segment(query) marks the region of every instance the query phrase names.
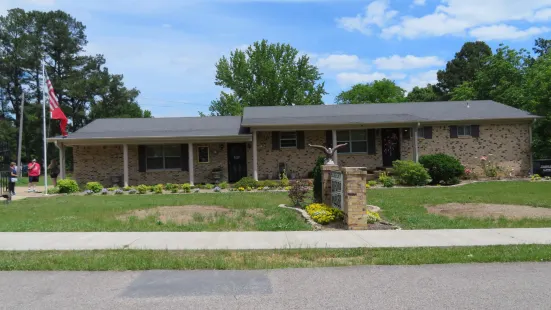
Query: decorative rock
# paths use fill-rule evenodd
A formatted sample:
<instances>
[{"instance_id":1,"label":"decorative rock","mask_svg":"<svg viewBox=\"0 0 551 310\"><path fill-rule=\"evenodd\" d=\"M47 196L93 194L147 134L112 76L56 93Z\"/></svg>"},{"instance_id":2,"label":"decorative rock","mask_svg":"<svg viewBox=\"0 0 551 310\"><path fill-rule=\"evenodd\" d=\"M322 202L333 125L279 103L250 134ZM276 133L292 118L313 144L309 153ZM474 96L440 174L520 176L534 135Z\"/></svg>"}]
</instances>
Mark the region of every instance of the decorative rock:
<instances>
[{"instance_id":1,"label":"decorative rock","mask_svg":"<svg viewBox=\"0 0 551 310\"><path fill-rule=\"evenodd\" d=\"M369 212L380 212L381 210L381 208L377 206L371 205L367 205L366 208Z\"/></svg>"}]
</instances>

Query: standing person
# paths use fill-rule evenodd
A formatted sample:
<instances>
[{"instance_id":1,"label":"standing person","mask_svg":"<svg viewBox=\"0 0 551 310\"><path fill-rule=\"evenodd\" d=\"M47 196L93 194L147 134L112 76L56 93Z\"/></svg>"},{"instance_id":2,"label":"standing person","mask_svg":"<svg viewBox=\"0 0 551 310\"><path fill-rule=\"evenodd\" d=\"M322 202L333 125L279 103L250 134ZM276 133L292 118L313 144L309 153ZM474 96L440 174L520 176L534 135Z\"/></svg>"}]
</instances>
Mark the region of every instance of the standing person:
<instances>
[{"instance_id":1,"label":"standing person","mask_svg":"<svg viewBox=\"0 0 551 310\"><path fill-rule=\"evenodd\" d=\"M49 172L50 172L50 176L53 182L53 186L56 187L57 185L57 178L60 172L60 170L59 165L58 165L56 160L54 159L52 159L50 165L47 167Z\"/></svg>"},{"instance_id":2,"label":"standing person","mask_svg":"<svg viewBox=\"0 0 551 310\"><path fill-rule=\"evenodd\" d=\"M36 159L33 159L31 163L28 164L28 173L29 179L28 192L36 192L36 189L34 183L38 183L39 181L39 177L41 172L41 168L40 164L36 162Z\"/></svg>"},{"instance_id":3,"label":"standing person","mask_svg":"<svg viewBox=\"0 0 551 310\"><path fill-rule=\"evenodd\" d=\"M16 195L15 190L15 185L17 181L17 176L18 176L17 172L17 168L16 163L12 162L10 164L10 173L9 186L9 190L12 196L14 196Z\"/></svg>"}]
</instances>

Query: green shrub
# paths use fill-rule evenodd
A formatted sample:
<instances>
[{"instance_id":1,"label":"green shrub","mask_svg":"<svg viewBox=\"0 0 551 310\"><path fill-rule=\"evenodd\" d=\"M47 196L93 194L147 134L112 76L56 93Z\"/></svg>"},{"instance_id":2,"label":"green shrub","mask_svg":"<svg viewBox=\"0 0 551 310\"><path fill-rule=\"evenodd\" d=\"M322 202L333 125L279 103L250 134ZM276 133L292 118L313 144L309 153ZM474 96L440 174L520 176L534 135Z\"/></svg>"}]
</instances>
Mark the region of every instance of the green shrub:
<instances>
[{"instance_id":1,"label":"green shrub","mask_svg":"<svg viewBox=\"0 0 551 310\"><path fill-rule=\"evenodd\" d=\"M189 183L185 183L181 185L181 187L184 192L185 193L189 193L191 192L191 188L192 188L190 184Z\"/></svg>"},{"instance_id":2,"label":"green shrub","mask_svg":"<svg viewBox=\"0 0 551 310\"><path fill-rule=\"evenodd\" d=\"M334 221L344 219L344 214L341 210L336 208L330 207L326 205L318 203L308 205L305 209L306 211L314 221L320 224L327 224Z\"/></svg>"},{"instance_id":3,"label":"green shrub","mask_svg":"<svg viewBox=\"0 0 551 310\"><path fill-rule=\"evenodd\" d=\"M288 187L290 184L290 182L286 174L286 173L285 169L281 175L281 178L280 183L282 187Z\"/></svg>"},{"instance_id":4,"label":"green shrub","mask_svg":"<svg viewBox=\"0 0 551 310\"><path fill-rule=\"evenodd\" d=\"M107 191L111 191L109 192L113 191L113 192L117 190L118 189L120 188L118 187L111 187L107 189L109 190Z\"/></svg>"},{"instance_id":5,"label":"green shrub","mask_svg":"<svg viewBox=\"0 0 551 310\"><path fill-rule=\"evenodd\" d=\"M294 207L303 207L306 196L309 190L308 183L302 180L297 180L297 181L293 183L293 184L289 190L288 195Z\"/></svg>"},{"instance_id":6,"label":"green shrub","mask_svg":"<svg viewBox=\"0 0 551 310\"><path fill-rule=\"evenodd\" d=\"M373 180L369 180L367 184L371 187L372 187L377 185L377 181Z\"/></svg>"},{"instance_id":7,"label":"green shrub","mask_svg":"<svg viewBox=\"0 0 551 310\"><path fill-rule=\"evenodd\" d=\"M57 181L57 186L59 193L67 193L65 194L75 193L79 191L79 187L76 181L75 180L67 179L61 179Z\"/></svg>"},{"instance_id":8,"label":"green shrub","mask_svg":"<svg viewBox=\"0 0 551 310\"><path fill-rule=\"evenodd\" d=\"M166 190L171 191L175 189L176 189L176 191L178 190L178 186L177 184L167 183L164 187Z\"/></svg>"},{"instance_id":9,"label":"green shrub","mask_svg":"<svg viewBox=\"0 0 551 310\"><path fill-rule=\"evenodd\" d=\"M387 174L388 173L384 172L379 175L379 179L378 181L385 187L393 187L395 184L395 179Z\"/></svg>"},{"instance_id":10,"label":"green shrub","mask_svg":"<svg viewBox=\"0 0 551 310\"><path fill-rule=\"evenodd\" d=\"M159 184L157 186L156 184L153 188L153 192L156 194L162 194L163 192L163 186Z\"/></svg>"},{"instance_id":11,"label":"green shrub","mask_svg":"<svg viewBox=\"0 0 551 310\"><path fill-rule=\"evenodd\" d=\"M312 172L314 181L313 183L314 201L317 202L321 202L322 200L322 164L323 166L325 160L323 156L319 156L316 161L315 166Z\"/></svg>"},{"instance_id":12,"label":"green shrub","mask_svg":"<svg viewBox=\"0 0 551 310\"><path fill-rule=\"evenodd\" d=\"M408 160L406 161L398 160L393 162L394 173L398 182L403 185L414 186L424 186L430 182L430 176L426 169L423 165Z\"/></svg>"},{"instance_id":13,"label":"green shrub","mask_svg":"<svg viewBox=\"0 0 551 310\"><path fill-rule=\"evenodd\" d=\"M173 188L169 191L171 191L171 193L177 193L178 191L178 189L177 188Z\"/></svg>"},{"instance_id":14,"label":"green shrub","mask_svg":"<svg viewBox=\"0 0 551 310\"><path fill-rule=\"evenodd\" d=\"M229 185L228 186L228 182L222 182L218 184L218 187L220 187L220 189L227 189Z\"/></svg>"},{"instance_id":15,"label":"green shrub","mask_svg":"<svg viewBox=\"0 0 551 310\"><path fill-rule=\"evenodd\" d=\"M280 182L275 180L267 180L263 181L263 187L274 188L276 188L280 187Z\"/></svg>"},{"instance_id":16,"label":"green shrub","mask_svg":"<svg viewBox=\"0 0 551 310\"><path fill-rule=\"evenodd\" d=\"M380 215L376 212L367 211L366 214L366 220L368 224L373 224L380 221L381 220Z\"/></svg>"},{"instance_id":17,"label":"green shrub","mask_svg":"<svg viewBox=\"0 0 551 310\"><path fill-rule=\"evenodd\" d=\"M98 182L88 182L86 185L86 189L91 191L95 193L100 193L103 188L103 186Z\"/></svg>"},{"instance_id":18,"label":"green shrub","mask_svg":"<svg viewBox=\"0 0 551 310\"><path fill-rule=\"evenodd\" d=\"M258 181L254 180L254 178L250 177L245 177L243 178L234 184L234 187L240 188L241 187L248 188L246 187L254 188L258 187Z\"/></svg>"},{"instance_id":19,"label":"green shrub","mask_svg":"<svg viewBox=\"0 0 551 310\"><path fill-rule=\"evenodd\" d=\"M139 194L146 194L148 192L149 188L147 185L142 185L144 184L137 186L137 190Z\"/></svg>"},{"instance_id":20,"label":"green shrub","mask_svg":"<svg viewBox=\"0 0 551 310\"><path fill-rule=\"evenodd\" d=\"M123 189L123 191L129 191L133 188L130 186L125 186Z\"/></svg>"},{"instance_id":21,"label":"green shrub","mask_svg":"<svg viewBox=\"0 0 551 310\"><path fill-rule=\"evenodd\" d=\"M214 188L215 186L212 184L205 184L205 189L209 189L209 190Z\"/></svg>"},{"instance_id":22,"label":"green shrub","mask_svg":"<svg viewBox=\"0 0 551 310\"><path fill-rule=\"evenodd\" d=\"M463 174L465 170L464 166L457 159L452 156L444 154L435 154L431 155L424 155L420 157L419 162L427 169L430 176L432 180L431 184L440 184L442 183L447 185L456 184L459 182L459 179Z\"/></svg>"}]
</instances>

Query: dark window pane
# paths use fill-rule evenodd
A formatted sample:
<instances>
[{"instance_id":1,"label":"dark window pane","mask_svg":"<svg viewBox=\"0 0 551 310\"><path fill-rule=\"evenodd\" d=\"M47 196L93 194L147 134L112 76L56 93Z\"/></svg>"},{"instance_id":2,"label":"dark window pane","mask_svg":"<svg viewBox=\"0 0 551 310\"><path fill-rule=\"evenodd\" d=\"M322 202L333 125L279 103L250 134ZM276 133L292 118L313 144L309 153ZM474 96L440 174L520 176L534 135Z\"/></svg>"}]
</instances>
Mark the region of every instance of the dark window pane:
<instances>
[{"instance_id":1,"label":"dark window pane","mask_svg":"<svg viewBox=\"0 0 551 310\"><path fill-rule=\"evenodd\" d=\"M464 126L464 131L466 136L470 136L471 134L471 126Z\"/></svg>"},{"instance_id":2,"label":"dark window pane","mask_svg":"<svg viewBox=\"0 0 551 310\"><path fill-rule=\"evenodd\" d=\"M341 141L336 143L338 144L338 145L347 143L347 145L343 147L338 149L338 153L349 153L350 151L350 142L348 141Z\"/></svg>"},{"instance_id":3,"label":"dark window pane","mask_svg":"<svg viewBox=\"0 0 551 310\"><path fill-rule=\"evenodd\" d=\"M280 132L280 139L296 139L297 135L296 136L296 132Z\"/></svg>"},{"instance_id":4,"label":"dark window pane","mask_svg":"<svg viewBox=\"0 0 551 310\"><path fill-rule=\"evenodd\" d=\"M181 149L180 145L165 145L164 148L164 156L176 157L180 157L181 153Z\"/></svg>"},{"instance_id":5,"label":"dark window pane","mask_svg":"<svg viewBox=\"0 0 551 310\"><path fill-rule=\"evenodd\" d=\"M354 141L366 141L367 139L367 135L366 130L352 130L351 133L351 140Z\"/></svg>"},{"instance_id":6,"label":"dark window pane","mask_svg":"<svg viewBox=\"0 0 551 310\"><path fill-rule=\"evenodd\" d=\"M350 137L349 136L349 131L347 130L345 131L337 131L337 140L340 141L349 141Z\"/></svg>"},{"instance_id":7,"label":"dark window pane","mask_svg":"<svg viewBox=\"0 0 551 310\"><path fill-rule=\"evenodd\" d=\"M419 127L418 130L418 137L420 138L424 138L424 127Z\"/></svg>"},{"instance_id":8,"label":"dark window pane","mask_svg":"<svg viewBox=\"0 0 551 310\"><path fill-rule=\"evenodd\" d=\"M291 147L295 147L297 146L297 142L296 139L294 140L281 140L281 142L280 146L283 148Z\"/></svg>"},{"instance_id":9,"label":"dark window pane","mask_svg":"<svg viewBox=\"0 0 551 310\"><path fill-rule=\"evenodd\" d=\"M180 157L166 157L165 160L165 169L170 169L181 168L181 162Z\"/></svg>"},{"instance_id":10,"label":"dark window pane","mask_svg":"<svg viewBox=\"0 0 551 310\"><path fill-rule=\"evenodd\" d=\"M464 128L464 126L459 126L457 127L458 135L458 136L462 136L465 135Z\"/></svg>"},{"instance_id":11,"label":"dark window pane","mask_svg":"<svg viewBox=\"0 0 551 310\"><path fill-rule=\"evenodd\" d=\"M147 157L162 157L163 155L163 146L161 145L155 145L153 146L147 146Z\"/></svg>"},{"instance_id":12,"label":"dark window pane","mask_svg":"<svg viewBox=\"0 0 551 310\"><path fill-rule=\"evenodd\" d=\"M352 148L351 148L353 153L363 153L367 152L367 143L366 141L362 141L360 142L352 142Z\"/></svg>"},{"instance_id":13,"label":"dark window pane","mask_svg":"<svg viewBox=\"0 0 551 310\"><path fill-rule=\"evenodd\" d=\"M163 169L163 158L161 157L155 157L151 158L147 158L147 169Z\"/></svg>"}]
</instances>

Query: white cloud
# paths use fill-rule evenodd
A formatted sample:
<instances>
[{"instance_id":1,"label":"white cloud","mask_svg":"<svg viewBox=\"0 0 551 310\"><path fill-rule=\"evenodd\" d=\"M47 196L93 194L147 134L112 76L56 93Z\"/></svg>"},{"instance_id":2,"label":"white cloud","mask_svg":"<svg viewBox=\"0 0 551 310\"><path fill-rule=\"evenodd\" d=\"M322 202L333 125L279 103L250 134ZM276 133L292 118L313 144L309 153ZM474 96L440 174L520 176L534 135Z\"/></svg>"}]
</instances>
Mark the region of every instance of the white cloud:
<instances>
[{"instance_id":1,"label":"white cloud","mask_svg":"<svg viewBox=\"0 0 551 310\"><path fill-rule=\"evenodd\" d=\"M334 70L366 70L370 67L356 55L338 54L333 54L325 57L318 58L316 64L319 68L323 69Z\"/></svg>"},{"instance_id":2,"label":"white cloud","mask_svg":"<svg viewBox=\"0 0 551 310\"><path fill-rule=\"evenodd\" d=\"M375 25L379 27L383 27L398 14L398 11L393 10L389 10L388 1L386 0L378 0L370 3L365 9L365 14L359 14L354 17L346 17L338 18L337 21L338 26L348 31L358 31L365 34L371 34L370 26Z\"/></svg>"},{"instance_id":3,"label":"white cloud","mask_svg":"<svg viewBox=\"0 0 551 310\"><path fill-rule=\"evenodd\" d=\"M520 30L513 26L502 24L496 25L476 28L470 31L470 35L474 37L478 40L488 41L493 40L514 40L523 39L538 35L550 31L551 29L544 27L532 27L525 30Z\"/></svg>"},{"instance_id":4,"label":"white cloud","mask_svg":"<svg viewBox=\"0 0 551 310\"><path fill-rule=\"evenodd\" d=\"M336 79L338 84L342 87L346 87L360 83L368 83L372 82L376 80L386 79L397 80L403 79L407 76L402 73L395 73L389 74L378 72L369 73L347 72L343 72L336 75Z\"/></svg>"},{"instance_id":5,"label":"white cloud","mask_svg":"<svg viewBox=\"0 0 551 310\"><path fill-rule=\"evenodd\" d=\"M424 68L444 65L445 61L435 56L417 57L418 56L409 55L402 57L398 55L394 55L390 57L383 57L375 59L373 63L375 64L378 69L385 70L404 70L411 69Z\"/></svg>"},{"instance_id":6,"label":"white cloud","mask_svg":"<svg viewBox=\"0 0 551 310\"><path fill-rule=\"evenodd\" d=\"M418 6L422 6L426 4L426 0L414 0L413 4Z\"/></svg>"},{"instance_id":7,"label":"white cloud","mask_svg":"<svg viewBox=\"0 0 551 310\"><path fill-rule=\"evenodd\" d=\"M405 80L398 85L403 88L408 92L412 90L415 86L424 87L428 84L437 84L437 70L430 70L430 71L418 73L410 76L407 80Z\"/></svg>"},{"instance_id":8,"label":"white cloud","mask_svg":"<svg viewBox=\"0 0 551 310\"><path fill-rule=\"evenodd\" d=\"M366 34L371 34L372 30L367 26L372 25L380 27L382 38L405 38L412 39L420 37L433 36L455 35L462 36L467 35L476 28L495 26L511 22L535 22L548 21L551 17L551 0L445 0L441 0L441 4L437 6L432 13L421 16L402 16L398 23L387 23L396 15L395 13L383 23L365 23L366 16L347 17L339 19L338 25L350 31L359 31ZM540 33L535 28L525 33L520 32L512 37L525 37ZM396 12L385 6L383 12ZM426 2L421 0L415 0L414 4L420 4ZM347 22L343 25L343 20Z\"/></svg>"},{"instance_id":9,"label":"white cloud","mask_svg":"<svg viewBox=\"0 0 551 310\"><path fill-rule=\"evenodd\" d=\"M169 28L173 27L169 24L166 23L161 25L163 26L161 27L165 28Z\"/></svg>"}]
</instances>

